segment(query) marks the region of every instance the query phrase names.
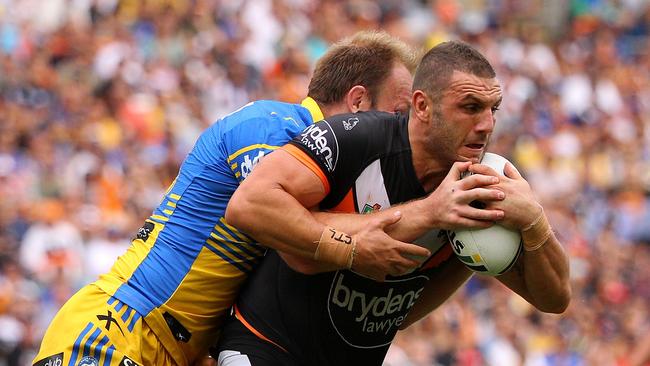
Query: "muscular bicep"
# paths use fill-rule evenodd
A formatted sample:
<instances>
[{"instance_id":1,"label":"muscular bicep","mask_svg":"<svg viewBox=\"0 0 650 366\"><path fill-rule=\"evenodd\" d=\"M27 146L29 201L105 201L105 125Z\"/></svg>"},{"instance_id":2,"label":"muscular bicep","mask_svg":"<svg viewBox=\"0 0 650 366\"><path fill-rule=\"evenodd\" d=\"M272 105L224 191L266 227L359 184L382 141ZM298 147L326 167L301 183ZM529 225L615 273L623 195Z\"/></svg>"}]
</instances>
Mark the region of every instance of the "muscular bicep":
<instances>
[{"instance_id":1,"label":"muscular bicep","mask_svg":"<svg viewBox=\"0 0 650 366\"><path fill-rule=\"evenodd\" d=\"M309 165L310 161L300 160L283 149L280 149L267 157L268 161L263 161L264 165L259 167L260 169L259 175L269 184L271 189L280 189L288 193L305 207L315 207L327 195L326 182L323 175L315 164Z\"/></svg>"},{"instance_id":2,"label":"muscular bicep","mask_svg":"<svg viewBox=\"0 0 650 366\"><path fill-rule=\"evenodd\" d=\"M246 178L235 192L228 204L227 218L232 209L240 205L247 206L252 205L251 209L261 208L257 206L273 203L276 210L289 203L283 200L289 195L303 207L314 207L322 200L326 193L324 185L318 175L296 158L282 149L278 149L264 158L255 168L251 174ZM255 216L255 211L249 213ZM274 195L282 192L286 194Z\"/></svg>"},{"instance_id":3,"label":"muscular bicep","mask_svg":"<svg viewBox=\"0 0 650 366\"><path fill-rule=\"evenodd\" d=\"M259 242L277 250L282 250L307 257L315 251L314 241L318 241L324 225L317 222L306 208L317 205L327 193L320 178L308 167L289 153L280 149L266 156L242 183L229 202L226 212L226 221L254 238Z\"/></svg>"}]
</instances>

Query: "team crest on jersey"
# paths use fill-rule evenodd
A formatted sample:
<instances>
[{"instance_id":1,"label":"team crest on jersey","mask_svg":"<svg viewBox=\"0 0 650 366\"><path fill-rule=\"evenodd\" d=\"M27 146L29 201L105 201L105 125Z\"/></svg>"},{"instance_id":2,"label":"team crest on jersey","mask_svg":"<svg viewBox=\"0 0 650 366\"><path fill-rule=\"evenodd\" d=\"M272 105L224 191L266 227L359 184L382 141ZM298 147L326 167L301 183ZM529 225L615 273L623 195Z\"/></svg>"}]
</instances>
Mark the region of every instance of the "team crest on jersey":
<instances>
[{"instance_id":1,"label":"team crest on jersey","mask_svg":"<svg viewBox=\"0 0 650 366\"><path fill-rule=\"evenodd\" d=\"M62 366L63 362L63 357L64 353L63 352L58 354L47 357L35 363L33 366Z\"/></svg>"},{"instance_id":2,"label":"team crest on jersey","mask_svg":"<svg viewBox=\"0 0 650 366\"><path fill-rule=\"evenodd\" d=\"M378 203L375 203L375 204L371 206L370 204L366 203L363 208L361 213L365 214L375 212L380 210L382 206Z\"/></svg>"},{"instance_id":3,"label":"team crest on jersey","mask_svg":"<svg viewBox=\"0 0 650 366\"><path fill-rule=\"evenodd\" d=\"M96 358L88 356L86 356L81 359L77 365L78 366L98 366L99 364L98 360Z\"/></svg>"},{"instance_id":4,"label":"team crest on jersey","mask_svg":"<svg viewBox=\"0 0 650 366\"><path fill-rule=\"evenodd\" d=\"M304 130L299 137L300 143L311 151L324 164L329 172L333 172L336 168L338 157L338 142L334 133L331 127L327 121L321 121L321 122L313 124Z\"/></svg>"},{"instance_id":5,"label":"team crest on jersey","mask_svg":"<svg viewBox=\"0 0 650 366\"><path fill-rule=\"evenodd\" d=\"M359 121L360 120L356 117L352 117L348 119L343 121L343 126L346 131L350 131L351 130L356 126Z\"/></svg>"}]
</instances>

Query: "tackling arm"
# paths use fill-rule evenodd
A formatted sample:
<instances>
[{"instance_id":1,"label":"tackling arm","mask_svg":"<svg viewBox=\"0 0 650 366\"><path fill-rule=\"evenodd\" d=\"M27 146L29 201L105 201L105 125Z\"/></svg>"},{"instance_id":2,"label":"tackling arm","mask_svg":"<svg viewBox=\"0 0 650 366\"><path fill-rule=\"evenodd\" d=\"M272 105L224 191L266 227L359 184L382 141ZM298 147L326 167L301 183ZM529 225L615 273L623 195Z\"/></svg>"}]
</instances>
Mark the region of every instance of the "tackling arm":
<instances>
[{"instance_id":1,"label":"tackling arm","mask_svg":"<svg viewBox=\"0 0 650 366\"><path fill-rule=\"evenodd\" d=\"M322 182L309 168L285 151L279 150L266 157L239 187L231 199L226 212L226 221L273 249L306 259L314 258L317 245L326 226L317 220L310 211L304 207L315 207L327 194ZM400 242L383 233L383 227L391 223L393 219L380 219L375 226L367 224L376 217L368 218L359 215L345 215L338 218L335 224L339 231L343 225L352 233L357 233L357 252L354 257L353 268L359 272L381 280L388 274L396 275L417 266L418 262L401 255L408 254L426 258L429 254L427 250L416 245ZM329 263L320 263L326 265L316 270L340 269ZM302 269L306 271L309 261L303 261Z\"/></svg>"},{"instance_id":2,"label":"tackling arm","mask_svg":"<svg viewBox=\"0 0 650 366\"><path fill-rule=\"evenodd\" d=\"M495 200L499 191L479 188L494 183L494 177L477 174L460 181L460 172L467 169L468 163L456 163L441 185L430 195L425 198L370 215L322 213L312 213L304 207L315 207L327 194L321 181L313 172L290 154L282 150L277 150L262 160L233 195L226 212L227 221L271 248L284 252L283 256L294 269L307 273L312 273L340 268L327 263L313 261L314 253L325 226L322 222L355 236L358 241L352 269L381 281L387 275L400 275L418 266L418 262L403 256L410 255L426 258L429 254L426 249L399 241L411 241L432 228L451 228L459 226L484 227L503 216L500 210L481 210L470 207L468 203L476 199Z\"/></svg>"}]
</instances>

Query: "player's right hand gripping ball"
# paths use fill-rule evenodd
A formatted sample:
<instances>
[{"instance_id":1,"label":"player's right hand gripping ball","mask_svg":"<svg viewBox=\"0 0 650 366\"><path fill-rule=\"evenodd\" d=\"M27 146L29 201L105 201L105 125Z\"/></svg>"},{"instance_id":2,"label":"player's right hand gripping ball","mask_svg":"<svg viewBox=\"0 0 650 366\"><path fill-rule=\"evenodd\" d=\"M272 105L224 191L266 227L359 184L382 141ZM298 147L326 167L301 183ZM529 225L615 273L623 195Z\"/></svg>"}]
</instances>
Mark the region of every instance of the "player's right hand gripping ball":
<instances>
[{"instance_id":1,"label":"player's right hand gripping ball","mask_svg":"<svg viewBox=\"0 0 650 366\"><path fill-rule=\"evenodd\" d=\"M453 231L448 231L448 237L454 252L458 258L462 262L470 269L478 273L494 276L502 274L508 271L516 261L522 250L523 246L520 233L496 224L488 228L480 229L460 229ZM502 175L507 160L499 155L487 152L480 163L492 168Z\"/></svg>"}]
</instances>

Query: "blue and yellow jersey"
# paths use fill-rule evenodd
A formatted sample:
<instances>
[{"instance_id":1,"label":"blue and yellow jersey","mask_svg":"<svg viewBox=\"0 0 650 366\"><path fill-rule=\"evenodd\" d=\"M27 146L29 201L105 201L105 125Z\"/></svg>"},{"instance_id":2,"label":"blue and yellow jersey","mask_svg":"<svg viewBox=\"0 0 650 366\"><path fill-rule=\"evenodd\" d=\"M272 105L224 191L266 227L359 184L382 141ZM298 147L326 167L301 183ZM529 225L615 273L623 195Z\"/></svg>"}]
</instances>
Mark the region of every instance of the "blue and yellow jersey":
<instances>
[{"instance_id":1,"label":"blue and yellow jersey","mask_svg":"<svg viewBox=\"0 0 650 366\"><path fill-rule=\"evenodd\" d=\"M315 121L324 118L314 100L308 99L301 105L267 101L256 101L223 118L204 131L180 168L179 174L166 193L162 201L140 230L127 252L118 259L110 272L102 276L95 284L129 309L123 313L125 324L133 324L142 316L163 342L171 332L190 362L216 340L219 326L233 302L242 283L266 251L250 237L228 224L223 218L228 202L235 190L263 157L283 145Z\"/></svg>"}]
</instances>

